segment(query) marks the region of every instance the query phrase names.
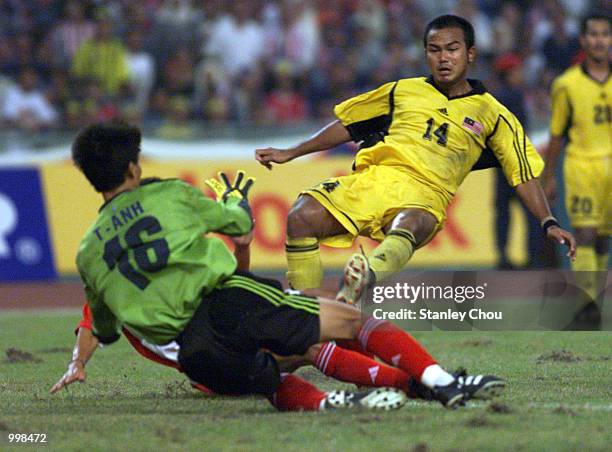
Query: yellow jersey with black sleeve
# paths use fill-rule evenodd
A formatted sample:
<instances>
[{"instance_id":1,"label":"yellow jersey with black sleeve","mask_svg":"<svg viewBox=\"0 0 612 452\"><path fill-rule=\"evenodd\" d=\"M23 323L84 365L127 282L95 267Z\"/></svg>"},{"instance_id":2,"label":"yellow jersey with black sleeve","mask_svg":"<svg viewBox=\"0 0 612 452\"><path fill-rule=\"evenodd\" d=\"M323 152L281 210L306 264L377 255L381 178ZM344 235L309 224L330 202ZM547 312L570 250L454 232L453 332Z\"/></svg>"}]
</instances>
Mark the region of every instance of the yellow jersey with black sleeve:
<instances>
[{"instance_id":1,"label":"yellow jersey with black sleeve","mask_svg":"<svg viewBox=\"0 0 612 452\"><path fill-rule=\"evenodd\" d=\"M515 186L538 176L543 168L543 162L514 115L485 90L484 85L478 81L469 79L472 90L464 95L450 98L437 89L431 76L398 80L384 85L379 88L344 101L334 108L334 113L351 134L352 139L362 144L354 162L354 169L358 171L371 165L382 165L406 168L418 178L441 191L450 199L464 179L481 157L484 151L491 152L502 168L509 183Z\"/></svg>"},{"instance_id":2,"label":"yellow jersey with black sleeve","mask_svg":"<svg viewBox=\"0 0 612 452\"><path fill-rule=\"evenodd\" d=\"M568 143L566 147L567 156L588 159L596 157L612 157L612 77L608 76L606 80L601 82L591 77L583 65L577 65L568 69L555 80L552 87L552 110L550 127L551 135L556 136L568 135Z\"/></svg>"},{"instance_id":3,"label":"yellow jersey with black sleeve","mask_svg":"<svg viewBox=\"0 0 612 452\"><path fill-rule=\"evenodd\" d=\"M343 247L350 246L359 234L381 241L385 238L384 228L402 210L412 208L427 211L437 219L437 227L432 236L443 227L447 207L458 187L471 170L501 165L510 184L515 186L538 176L543 168L543 163L515 116L489 94L481 83L475 80L469 80L473 90L463 96L449 98L436 88L431 78L421 77L396 81L350 99L336 106L334 112L356 142L362 142L355 159L353 171L350 175L330 178L315 186L302 192L314 198L327 209L346 230L345 234L320 240L325 245Z\"/></svg>"}]
</instances>

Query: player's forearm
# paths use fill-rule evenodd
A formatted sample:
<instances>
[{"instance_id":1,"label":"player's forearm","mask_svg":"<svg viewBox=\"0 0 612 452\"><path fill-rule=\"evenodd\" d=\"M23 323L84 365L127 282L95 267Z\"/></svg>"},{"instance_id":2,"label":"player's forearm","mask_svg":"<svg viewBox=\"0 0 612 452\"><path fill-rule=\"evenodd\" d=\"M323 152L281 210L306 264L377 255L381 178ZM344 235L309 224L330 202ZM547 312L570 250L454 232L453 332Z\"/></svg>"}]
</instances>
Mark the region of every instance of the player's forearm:
<instances>
[{"instance_id":1,"label":"player's forearm","mask_svg":"<svg viewBox=\"0 0 612 452\"><path fill-rule=\"evenodd\" d=\"M235 245L234 255L237 261L237 269L243 271L248 271L250 267L250 245Z\"/></svg>"},{"instance_id":2,"label":"player's forearm","mask_svg":"<svg viewBox=\"0 0 612 452\"><path fill-rule=\"evenodd\" d=\"M84 366L93 355L98 346L99 342L89 329L81 327L78 332L77 339L72 355L72 361L80 361Z\"/></svg>"},{"instance_id":3,"label":"player's forearm","mask_svg":"<svg viewBox=\"0 0 612 452\"><path fill-rule=\"evenodd\" d=\"M541 222L552 215L549 205L539 180L540 179L536 178L530 180L515 187L516 190L519 196L529 211Z\"/></svg>"},{"instance_id":4,"label":"player's forearm","mask_svg":"<svg viewBox=\"0 0 612 452\"><path fill-rule=\"evenodd\" d=\"M218 204L222 206L221 216L222 220L219 228L214 230L214 232L219 232L226 235L233 236L241 236L250 232L253 227L253 220L249 205L243 200L236 198L230 197L224 202Z\"/></svg>"},{"instance_id":5,"label":"player's forearm","mask_svg":"<svg viewBox=\"0 0 612 452\"><path fill-rule=\"evenodd\" d=\"M544 180L550 177L554 177L555 172L557 164L562 148L563 138L559 136L551 136L549 144L545 156L545 167L542 176Z\"/></svg>"},{"instance_id":6,"label":"player's forearm","mask_svg":"<svg viewBox=\"0 0 612 452\"><path fill-rule=\"evenodd\" d=\"M291 154L291 159L312 153L327 150L351 140L351 137L348 131L339 120L335 120L321 129L310 138L297 146L289 149L287 152Z\"/></svg>"}]
</instances>

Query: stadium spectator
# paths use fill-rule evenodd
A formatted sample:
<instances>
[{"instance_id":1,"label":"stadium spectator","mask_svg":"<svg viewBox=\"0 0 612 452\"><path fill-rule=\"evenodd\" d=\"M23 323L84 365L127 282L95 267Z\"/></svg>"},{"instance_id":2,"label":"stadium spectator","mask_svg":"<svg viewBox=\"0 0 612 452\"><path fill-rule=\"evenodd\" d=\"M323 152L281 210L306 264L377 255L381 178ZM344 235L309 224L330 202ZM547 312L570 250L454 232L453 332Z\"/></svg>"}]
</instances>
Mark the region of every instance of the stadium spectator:
<instances>
[{"instance_id":1,"label":"stadium spectator","mask_svg":"<svg viewBox=\"0 0 612 452\"><path fill-rule=\"evenodd\" d=\"M572 63L573 59L580 49L578 39L574 32L569 31L564 11L560 8L554 8L552 11L552 29L548 38L544 41L542 49L546 62L546 66L560 72L568 68Z\"/></svg>"},{"instance_id":2,"label":"stadium spectator","mask_svg":"<svg viewBox=\"0 0 612 452\"><path fill-rule=\"evenodd\" d=\"M218 64L203 59L199 64L196 70L194 80L194 90L193 103L195 111L199 114L208 119L209 113L215 111L218 113L225 112L221 115L212 115L222 122L230 119L231 107L232 88L228 79L224 75ZM237 97L236 92L233 97Z\"/></svg>"},{"instance_id":3,"label":"stadium spectator","mask_svg":"<svg viewBox=\"0 0 612 452\"><path fill-rule=\"evenodd\" d=\"M263 88L265 73L263 65L259 65L251 70L241 74L236 83L236 86L233 91L233 100L234 116L239 123L244 123L253 122L260 118L264 118L266 114L258 114L262 107Z\"/></svg>"},{"instance_id":4,"label":"stadium spectator","mask_svg":"<svg viewBox=\"0 0 612 452\"><path fill-rule=\"evenodd\" d=\"M64 14L65 18L60 21L52 30L50 34L50 40L52 44L54 64L67 68L71 66L72 60L79 47L86 41L94 37L96 28L94 23L86 17L83 3L73 0L66 3Z\"/></svg>"},{"instance_id":5,"label":"stadium spectator","mask_svg":"<svg viewBox=\"0 0 612 452\"><path fill-rule=\"evenodd\" d=\"M38 77L32 68L25 68L19 75L18 80L18 84L12 87L7 90L2 108L2 117L4 124L10 127L20 129L29 132L37 132L49 127L56 121L58 116L56 110L48 101L45 97L44 92L38 88Z\"/></svg>"},{"instance_id":6,"label":"stadium spectator","mask_svg":"<svg viewBox=\"0 0 612 452\"><path fill-rule=\"evenodd\" d=\"M230 77L234 77L242 71L252 69L265 53L265 36L263 28L255 18L254 4L247 0L238 0L232 3L231 15L222 15L213 23L211 33L205 49L205 57L214 58L220 63L222 68Z\"/></svg>"},{"instance_id":7,"label":"stadium spectator","mask_svg":"<svg viewBox=\"0 0 612 452\"><path fill-rule=\"evenodd\" d=\"M8 48L0 70L3 74L10 76L16 79L25 67L33 69L39 77L47 78L49 76L50 66L49 61L42 60L38 57L36 44L30 36L24 33L20 33L13 38L8 40L7 44Z\"/></svg>"},{"instance_id":8,"label":"stadium spectator","mask_svg":"<svg viewBox=\"0 0 612 452\"><path fill-rule=\"evenodd\" d=\"M272 91L266 96L265 100L266 112L268 116L268 120L273 124L289 124L304 120L307 114L306 100L296 89L296 80L292 73L293 68L289 62L281 62L276 65L274 76L275 80L275 85Z\"/></svg>"},{"instance_id":9,"label":"stadium spectator","mask_svg":"<svg viewBox=\"0 0 612 452\"><path fill-rule=\"evenodd\" d=\"M315 65L320 42L320 30L316 18L316 14L309 1L302 0L298 0L294 2L286 2L283 11L283 17L285 26L283 47L284 47L283 57L293 65L295 74L301 73L310 69Z\"/></svg>"},{"instance_id":10,"label":"stadium spectator","mask_svg":"<svg viewBox=\"0 0 612 452\"><path fill-rule=\"evenodd\" d=\"M492 25L493 31L493 39L495 44L493 51L499 55L509 52L513 52L517 50L519 45L522 41L521 30L522 32L522 14L515 2L507 1L503 3L500 15L495 18Z\"/></svg>"},{"instance_id":11,"label":"stadium spectator","mask_svg":"<svg viewBox=\"0 0 612 452\"><path fill-rule=\"evenodd\" d=\"M77 128L97 121L114 119L120 115L120 111L109 96L105 94L101 82L95 79L83 79L73 86L74 91L66 104L66 122L70 128Z\"/></svg>"},{"instance_id":12,"label":"stadium spectator","mask_svg":"<svg viewBox=\"0 0 612 452\"><path fill-rule=\"evenodd\" d=\"M181 95L191 97L194 92L194 83L195 67L192 54L188 48L180 48L175 52L174 56L169 59L163 64L161 74L160 85L166 89L170 95Z\"/></svg>"},{"instance_id":13,"label":"stadium spectator","mask_svg":"<svg viewBox=\"0 0 612 452\"><path fill-rule=\"evenodd\" d=\"M155 135L161 138L171 140L180 140L193 139L195 136L195 131L192 125L189 121L190 115L190 108L188 100L186 98L179 96L175 96L170 100L169 107L169 116L162 123L160 127L156 130Z\"/></svg>"},{"instance_id":14,"label":"stadium spectator","mask_svg":"<svg viewBox=\"0 0 612 452\"><path fill-rule=\"evenodd\" d=\"M136 29L130 31L126 38L127 51L126 54L126 61L128 69L130 83L135 91L138 110L142 112L146 107L151 89L155 80L155 62L151 54L143 50L144 36L140 30Z\"/></svg>"},{"instance_id":15,"label":"stadium spectator","mask_svg":"<svg viewBox=\"0 0 612 452\"><path fill-rule=\"evenodd\" d=\"M204 17L201 9L195 7L191 0L164 0L157 8L154 13L154 26L152 32L153 47L157 60L162 61L172 56L175 50L182 47L193 48L197 48L199 36L199 27L202 22Z\"/></svg>"},{"instance_id":16,"label":"stadium spectator","mask_svg":"<svg viewBox=\"0 0 612 452\"><path fill-rule=\"evenodd\" d=\"M108 17L103 17L96 22L97 29L94 37L83 42L74 56L72 69L75 76L82 79L92 78L100 82L105 94L112 95L117 93L121 85L129 82L129 75L127 63L127 52L120 40L115 37L113 31L113 24Z\"/></svg>"}]
</instances>

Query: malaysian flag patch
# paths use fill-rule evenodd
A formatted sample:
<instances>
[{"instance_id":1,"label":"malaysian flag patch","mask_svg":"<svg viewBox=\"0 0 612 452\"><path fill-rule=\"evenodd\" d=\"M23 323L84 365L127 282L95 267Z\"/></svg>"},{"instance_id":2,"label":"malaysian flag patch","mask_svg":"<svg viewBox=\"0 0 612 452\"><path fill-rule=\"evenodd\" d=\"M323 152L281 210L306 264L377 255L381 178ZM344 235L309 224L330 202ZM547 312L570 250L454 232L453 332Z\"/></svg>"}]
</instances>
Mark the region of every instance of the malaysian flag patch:
<instances>
[{"instance_id":1,"label":"malaysian flag patch","mask_svg":"<svg viewBox=\"0 0 612 452\"><path fill-rule=\"evenodd\" d=\"M484 129L484 126L480 123L468 117L465 117L462 126L473 132L478 136L480 136L480 135Z\"/></svg>"}]
</instances>

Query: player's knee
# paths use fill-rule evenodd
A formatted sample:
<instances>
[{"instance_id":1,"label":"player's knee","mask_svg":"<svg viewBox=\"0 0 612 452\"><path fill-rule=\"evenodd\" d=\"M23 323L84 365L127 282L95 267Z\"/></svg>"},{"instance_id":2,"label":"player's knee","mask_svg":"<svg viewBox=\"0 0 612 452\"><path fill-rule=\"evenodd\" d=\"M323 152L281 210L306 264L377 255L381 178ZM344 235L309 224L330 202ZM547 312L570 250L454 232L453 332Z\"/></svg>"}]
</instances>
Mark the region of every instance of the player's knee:
<instances>
[{"instance_id":1,"label":"player's knee","mask_svg":"<svg viewBox=\"0 0 612 452\"><path fill-rule=\"evenodd\" d=\"M287 236L294 238L305 237L310 237L317 236L316 226L322 207L312 198L305 196L301 196L292 207L288 214L287 223Z\"/></svg>"},{"instance_id":2,"label":"player's knee","mask_svg":"<svg viewBox=\"0 0 612 452\"><path fill-rule=\"evenodd\" d=\"M304 359L310 364L314 364L322 348L322 343L317 343L319 344L312 345L307 351L304 356Z\"/></svg>"},{"instance_id":3,"label":"player's knee","mask_svg":"<svg viewBox=\"0 0 612 452\"><path fill-rule=\"evenodd\" d=\"M577 228L575 231L575 235L576 241L578 245L587 246L595 246L597 239L597 232L596 228Z\"/></svg>"},{"instance_id":4,"label":"player's knee","mask_svg":"<svg viewBox=\"0 0 612 452\"><path fill-rule=\"evenodd\" d=\"M405 229L413 233L417 246L420 246L431 237L437 224L437 218L429 212L417 209L407 209L398 214L392 223L390 229L397 228Z\"/></svg>"},{"instance_id":5,"label":"player's knee","mask_svg":"<svg viewBox=\"0 0 612 452\"><path fill-rule=\"evenodd\" d=\"M363 323L362 317L360 311L354 310L355 311L345 313L343 324L343 333L342 338L351 339L357 338L362 327Z\"/></svg>"}]
</instances>

